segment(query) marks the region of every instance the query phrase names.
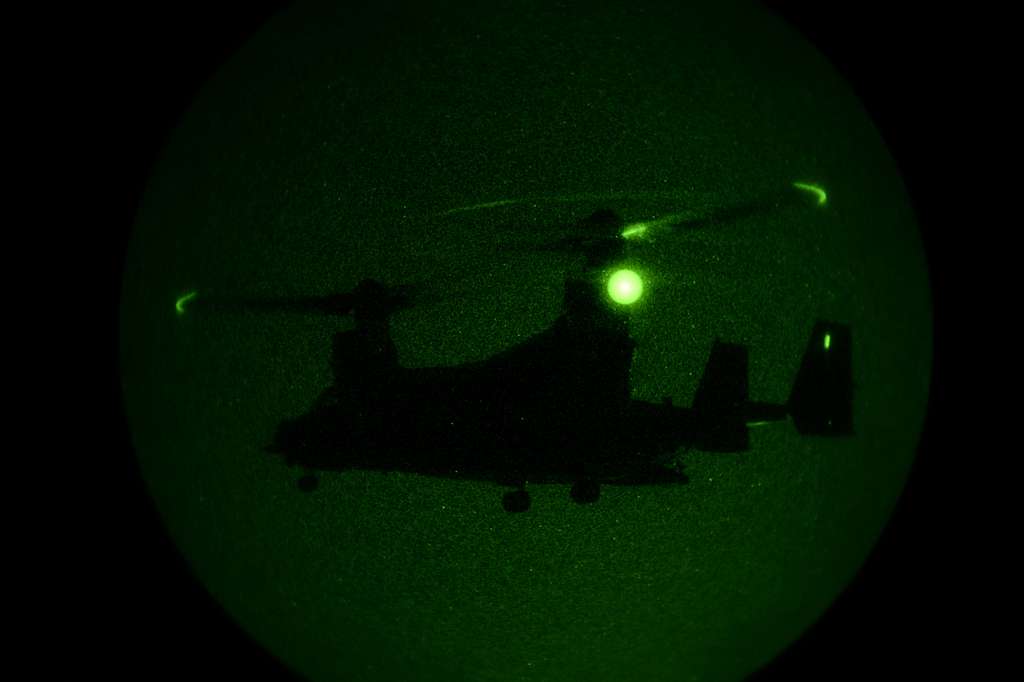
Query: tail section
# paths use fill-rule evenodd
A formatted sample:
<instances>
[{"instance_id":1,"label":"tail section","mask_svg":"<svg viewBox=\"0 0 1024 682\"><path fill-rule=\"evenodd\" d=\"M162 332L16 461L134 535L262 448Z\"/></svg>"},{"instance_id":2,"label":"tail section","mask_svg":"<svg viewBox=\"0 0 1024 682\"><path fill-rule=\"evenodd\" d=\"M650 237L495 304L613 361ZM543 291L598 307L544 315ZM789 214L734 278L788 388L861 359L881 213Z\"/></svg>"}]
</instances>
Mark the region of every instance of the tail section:
<instances>
[{"instance_id":1,"label":"tail section","mask_svg":"<svg viewBox=\"0 0 1024 682\"><path fill-rule=\"evenodd\" d=\"M849 325L817 320L804 355L798 373L786 406L798 431L803 435L836 436L853 435L852 413L853 401L852 360L852 334Z\"/></svg>"},{"instance_id":2,"label":"tail section","mask_svg":"<svg viewBox=\"0 0 1024 682\"><path fill-rule=\"evenodd\" d=\"M748 350L746 346L721 342L716 339L694 399L693 408L700 426L695 435L695 447L706 452L728 452L745 451L749 449L749 437L745 413L748 402Z\"/></svg>"},{"instance_id":3,"label":"tail section","mask_svg":"<svg viewBox=\"0 0 1024 682\"><path fill-rule=\"evenodd\" d=\"M694 447L706 452L735 452L748 450L750 446L748 426L780 421L790 417L800 435L829 436L848 436L853 434L852 332L849 326L835 322L816 321L789 398L785 405L749 401L748 368L748 350L746 346L715 341L693 402L695 420Z\"/></svg>"}]
</instances>

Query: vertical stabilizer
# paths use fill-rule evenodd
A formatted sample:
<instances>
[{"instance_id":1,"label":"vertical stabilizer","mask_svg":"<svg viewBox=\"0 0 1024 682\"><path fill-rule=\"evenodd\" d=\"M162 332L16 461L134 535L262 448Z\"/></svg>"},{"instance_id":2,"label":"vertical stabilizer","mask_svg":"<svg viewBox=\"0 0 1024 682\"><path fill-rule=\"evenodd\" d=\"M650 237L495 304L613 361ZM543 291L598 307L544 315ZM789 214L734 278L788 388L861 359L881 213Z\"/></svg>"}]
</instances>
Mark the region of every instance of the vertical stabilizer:
<instances>
[{"instance_id":1,"label":"vertical stabilizer","mask_svg":"<svg viewBox=\"0 0 1024 682\"><path fill-rule=\"evenodd\" d=\"M852 335L850 326L832 322L816 321L787 404L788 410L798 431L803 435L844 436L853 434L852 414L853 398L852 363Z\"/></svg>"}]
</instances>

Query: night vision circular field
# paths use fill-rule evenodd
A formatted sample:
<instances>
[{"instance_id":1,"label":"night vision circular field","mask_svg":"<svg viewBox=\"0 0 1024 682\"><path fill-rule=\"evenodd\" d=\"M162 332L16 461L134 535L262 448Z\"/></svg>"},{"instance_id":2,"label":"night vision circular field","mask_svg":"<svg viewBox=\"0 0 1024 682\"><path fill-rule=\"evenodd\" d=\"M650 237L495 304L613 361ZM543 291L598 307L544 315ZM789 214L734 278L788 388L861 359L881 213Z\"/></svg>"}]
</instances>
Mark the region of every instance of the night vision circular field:
<instances>
[{"instance_id":1,"label":"night vision circular field","mask_svg":"<svg viewBox=\"0 0 1024 682\"><path fill-rule=\"evenodd\" d=\"M125 266L120 354L126 409L142 473L170 534L200 581L247 632L289 667L313 680L734 680L750 674L795 641L839 594L872 549L904 485L923 422L931 362L930 301L922 249L905 189L882 140L847 85L797 32L760 8L726 3L624 3L575 7L525 0L497 6L418 3L413 9L294 6L275 17L207 84L171 137L147 187Z\"/></svg>"}]
</instances>

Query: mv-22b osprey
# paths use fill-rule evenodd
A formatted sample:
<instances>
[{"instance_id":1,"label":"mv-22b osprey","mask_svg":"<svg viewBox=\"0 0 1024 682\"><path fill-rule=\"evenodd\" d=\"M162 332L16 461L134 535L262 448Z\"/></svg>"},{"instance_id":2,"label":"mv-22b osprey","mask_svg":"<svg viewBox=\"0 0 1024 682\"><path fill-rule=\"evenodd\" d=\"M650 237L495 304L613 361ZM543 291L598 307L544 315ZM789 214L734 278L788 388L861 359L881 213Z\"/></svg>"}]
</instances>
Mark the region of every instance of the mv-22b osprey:
<instances>
[{"instance_id":1,"label":"mv-22b osprey","mask_svg":"<svg viewBox=\"0 0 1024 682\"><path fill-rule=\"evenodd\" d=\"M577 504L597 502L601 485L666 485L686 483L679 453L691 449L709 452L741 452L749 449L749 425L790 419L801 435L844 436L852 434L851 330L846 324L816 321L786 404L751 401L748 396L748 352L745 346L715 340L691 407L676 405L669 396L656 403L631 398L630 371L635 345L628 331L628 306L615 303L638 295L642 284L629 270L618 270L628 237L616 213L604 209L581 221L582 233L546 246L586 256L582 274L566 279L562 312L546 330L485 360L451 367L403 368L389 332L390 316L411 306L410 290L364 279L352 292L330 297L261 302L261 307L352 315L355 328L334 335L332 358L334 380L305 415L283 421L267 449L303 471L298 487L309 492L317 488L317 472L355 469L404 472L492 482L508 488L501 501L509 513L529 509L528 483L565 483Z\"/></svg>"}]
</instances>

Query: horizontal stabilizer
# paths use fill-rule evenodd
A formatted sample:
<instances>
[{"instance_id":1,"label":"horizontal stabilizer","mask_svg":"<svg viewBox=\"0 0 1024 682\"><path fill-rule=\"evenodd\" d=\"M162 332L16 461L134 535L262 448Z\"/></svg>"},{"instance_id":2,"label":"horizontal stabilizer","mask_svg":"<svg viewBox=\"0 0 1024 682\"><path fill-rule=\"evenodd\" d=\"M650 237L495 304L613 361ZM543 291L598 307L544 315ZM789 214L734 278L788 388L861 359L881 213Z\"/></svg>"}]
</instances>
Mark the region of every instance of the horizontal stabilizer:
<instances>
[{"instance_id":1,"label":"horizontal stabilizer","mask_svg":"<svg viewBox=\"0 0 1024 682\"><path fill-rule=\"evenodd\" d=\"M787 404L788 410L798 431L805 435L838 436L853 435L852 417L853 397L852 364L852 335L850 326L832 322L816 321Z\"/></svg>"}]
</instances>

